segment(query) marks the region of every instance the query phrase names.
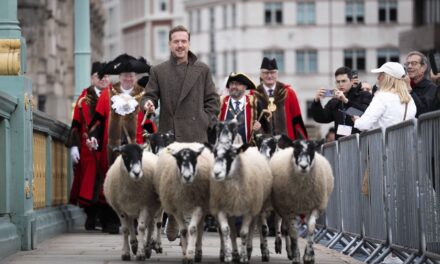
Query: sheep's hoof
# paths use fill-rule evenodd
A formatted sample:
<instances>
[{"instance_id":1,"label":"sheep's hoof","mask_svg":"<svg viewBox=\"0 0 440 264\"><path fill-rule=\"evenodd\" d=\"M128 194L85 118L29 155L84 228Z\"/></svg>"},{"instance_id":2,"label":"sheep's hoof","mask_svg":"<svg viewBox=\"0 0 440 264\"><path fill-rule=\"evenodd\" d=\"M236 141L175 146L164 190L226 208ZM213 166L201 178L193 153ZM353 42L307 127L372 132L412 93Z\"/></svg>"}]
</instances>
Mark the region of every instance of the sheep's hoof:
<instances>
[{"instance_id":1,"label":"sheep's hoof","mask_svg":"<svg viewBox=\"0 0 440 264\"><path fill-rule=\"evenodd\" d=\"M152 241L151 244L151 248L155 250L155 252L159 254L162 253L163 253L163 248L161 247L161 243L160 243L156 241Z\"/></svg>"},{"instance_id":2,"label":"sheep's hoof","mask_svg":"<svg viewBox=\"0 0 440 264\"><path fill-rule=\"evenodd\" d=\"M182 262L182 264L192 264L195 262L191 259L183 259Z\"/></svg>"},{"instance_id":3,"label":"sheep's hoof","mask_svg":"<svg viewBox=\"0 0 440 264\"><path fill-rule=\"evenodd\" d=\"M232 260L236 263L238 263L240 260L240 255L238 251L236 250L234 250L232 254Z\"/></svg>"},{"instance_id":4,"label":"sheep's hoof","mask_svg":"<svg viewBox=\"0 0 440 264\"><path fill-rule=\"evenodd\" d=\"M219 255L220 256L219 259L220 257L220 262L225 262L225 254L223 249L221 249Z\"/></svg>"},{"instance_id":5,"label":"sheep's hoof","mask_svg":"<svg viewBox=\"0 0 440 264\"><path fill-rule=\"evenodd\" d=\"M295 256L297 257L293 257L292 260L292 264L300 264L301 263L300 258L299 256Z\"/></svg>"},{"instance_id":6,"label":"sheep's hoof","mask_svg":"<svg viewBox=\"0 0 440 264\"><path fill-rule=\"evenodd\" d=\"M201 249L197 249L195 253L194 260L194 262L201 262L202 260L202 251Z\"/></svg>"},{"instance_id":7,"label":"sheep's hoof","mask_svg":"<svg viewBox=\"0 0 440 264\"><path fill-rule=\"evenodd\" d=\"M282 253L282 239L280 237L276 237L275 242L275 253L280 254Z\"/></svg>"},{"instance_id":8,"label":"sheep's hoof","mask_svg":"<svg viewBox=\"0 0 440 264\"><path fill-rule=\"evenodd\" d=\"M131 257L129 253L126 253L121 255L121 259L124 261L130 261L131 259Z\"/></svg>"},{"instance_id":9,"label":"sheep's hoof","mask_svg":"<svg viewBox=\"0 0 440 264\"><path fill-rule=\"evenodd\" d=\"M262 252L262 257L261 255L262 262L269 262L270 258L270 253L268 249L267 248L263 251Z\"/></svg>"},{"instance_id":10,"label":"sheep's hoof","mask_svg":"<svg viewBox=\"0 0 440 264\"><path fill-rule=\"evenodd\" d=\"M151 248L147 248L149 249L146 249L145 253L145 257L148 259L152 258L151 257L152 252Z\"/></svg>"},{"instance_id":11,"label":"sheep's hoof","mask_svg":"<svg viewBox=\"0 0 440 264\"><path fill-rule=\"evenodd\" d=\"M136 260L139 261L144 261L146 258L146 256L141 254L137 254L139 255L136 255Z\"/></svg>"},{"instance_id":12,"label":"sheep's hoof","mask_svg":"<svg viewBox=\"0 0 440 264\"><path fill-rule=\"evenodd\" d=\"M238 262L242 263L247 264L249 263L249 259L248 259L247 255L241 255L240 257L240 261Z\"/></svg>"},{"instance_id":13,"label":"sheep's hoof","mask_svg":"<svg viewBox=\"0 0 440 264\"><path fill-rule=\"evenodd\" d=\"M251 258L253 248L252 247L248 247L247 250L247 259L250 260Z\"/></svg>"},{"instance_id":14,"label":"sheep's hoof","mask_svg":"<svg viewBox=\"0 0 440 264\"><path fill-rule=\"evenodd\" d=\"M131 249L133 254L136 255L138 248L138 241L136 240L132 240L131 242L130 240Z\"/></svg>"}]
</instances>

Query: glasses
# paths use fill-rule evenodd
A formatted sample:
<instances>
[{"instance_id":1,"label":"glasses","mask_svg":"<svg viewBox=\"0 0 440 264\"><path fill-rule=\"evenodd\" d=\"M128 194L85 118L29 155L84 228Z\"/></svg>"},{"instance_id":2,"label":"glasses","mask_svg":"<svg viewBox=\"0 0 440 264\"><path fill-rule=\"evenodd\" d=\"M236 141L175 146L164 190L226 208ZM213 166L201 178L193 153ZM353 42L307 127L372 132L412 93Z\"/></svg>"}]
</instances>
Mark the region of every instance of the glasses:
<instances>
[{"instance_id":1,"label":"glasses","mask_svg":"<svg viewBox=\"0 0 440 264\"><path fill-rule=\"evenodd\" d=\"M419 64L423 64L421 62L417 61L410 61L408 62L407 62L404 64L407 68L409 65L414 66L415 66Z\"/></svg>"},{"instance_id":2,"label":"glasses","mask_svg":"<svg viewBox=\"0 0 440 264\"><path fill-rule=\"evenodd\" d=\"M261 73L264 75L274 75L278 72L276 71L262 71Z\"/></svg>"}]
</instances>

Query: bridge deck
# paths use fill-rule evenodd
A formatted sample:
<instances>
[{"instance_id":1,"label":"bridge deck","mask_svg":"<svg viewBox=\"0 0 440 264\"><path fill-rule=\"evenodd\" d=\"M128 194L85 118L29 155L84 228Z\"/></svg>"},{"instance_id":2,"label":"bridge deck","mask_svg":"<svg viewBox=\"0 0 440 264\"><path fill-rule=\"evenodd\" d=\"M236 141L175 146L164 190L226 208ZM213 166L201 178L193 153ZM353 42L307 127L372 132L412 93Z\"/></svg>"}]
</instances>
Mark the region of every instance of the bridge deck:
<instances>
[{"instance_id":1,"label":"bridge deck","mask_svg":"<svg viewBox=\"0 0 440 264\"><path fill-rule=\"evenodd\" d=\"M3 259L2 263L21 264L27 263L38 264L49 264L53 263L62 264L104 264L129 263L120 259L122 238L121 235L112 235L104 234L98 231L94 232L87 232L83 230L78 230L74 232L63 234L38 244L36 249L32 251L22 251ZM181 263L181 251L178 240L170 242L163 236L163 242L164 254L158 254L153 253L152 257L142 263ZM335 263L361 263L360 261L344 255L334 250L329 249L321 245L315 245L316 263L330 264ZM219 239L216 233L209 232L204 234L203 247L203 258L202 263L219 263ZM269 243L271 254L271 258L269 263L292 263L287 258L285 250L283 247L283 255L274 254L274 237L269 237ZM259 239L254 237L254 249L251 263L262 263L259 246ZM300 239L300 250L302 255L304 250L305 240Z\"/></svg>"}]
</instances>

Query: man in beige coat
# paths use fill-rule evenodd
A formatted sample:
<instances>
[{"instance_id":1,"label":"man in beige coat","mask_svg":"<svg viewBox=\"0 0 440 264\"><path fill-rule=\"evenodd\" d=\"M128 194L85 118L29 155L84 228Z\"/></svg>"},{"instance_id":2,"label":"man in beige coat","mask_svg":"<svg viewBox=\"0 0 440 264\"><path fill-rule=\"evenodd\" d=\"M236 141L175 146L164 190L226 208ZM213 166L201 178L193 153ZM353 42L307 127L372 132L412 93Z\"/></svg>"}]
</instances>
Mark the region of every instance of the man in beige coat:
<instances>
[{"instance_id":1,"label":"man in beige coat","mask_svg":"<svg viewBox=\"0 0 440 264\"><path fill-rule=\"evenodd\" d=\"M159 133L171 131L175 134L176 141L185 142L207 142L207 130L215 124L219 110L219 96L212 80L211 73L207 65L199 61L195 55L189 50L190 42L190 33L184 26L176 26L169 31L169 48L171 52L170 59L153 67L150 72L150 78L145 90L142 103L145 110L149 113L154 112L160 100Z\"/></svg>"}]
</instances>

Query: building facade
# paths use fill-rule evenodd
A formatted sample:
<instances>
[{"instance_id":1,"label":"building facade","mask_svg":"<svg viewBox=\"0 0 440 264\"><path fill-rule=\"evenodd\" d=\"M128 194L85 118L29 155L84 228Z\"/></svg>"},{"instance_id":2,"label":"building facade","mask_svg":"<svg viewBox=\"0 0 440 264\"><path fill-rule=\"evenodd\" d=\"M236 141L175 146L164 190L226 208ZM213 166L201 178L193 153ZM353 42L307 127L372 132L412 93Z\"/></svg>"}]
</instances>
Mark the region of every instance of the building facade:
<instances>
[{"instance_id":1,"label":"building facade","mask_svg":"<svg viewBox=\"0 0 440 264\"><path fill-rule=\"evenodd\" d=\"M22 29L22 33L26 40L27 50L27 70L26 74L32 81L34 103L39 110L47 113L58 120L70 123L72 106L74 94L74 1L68 1L56 0L52 1L40 0L18 0L18 18ZM92 61L101 60L103 55L104 15L101 0L90 0L91 40Z\"/></svg>"},{"instance_id":2,"label":"building facade","mask_svg":"<svg viewBox=\"0 0 440 264\"><path fill-rule=\"evenodd\" d=\"M105 56L106 60L110 60L122 53L127 53L134 56L144 56L149 63L156 64L169 58L168 41L168 32L175 25L184 23L184 9L182 0L133 0L129 1L113 0L104 0L104 5L108 22L105 28Z\"/></svg>"},{"instance_id":3,"label":"building facade","mask_svg":"<svg viewBox=\"0 0 440 264\"><path fill-rule=\"evenodd\" d=\"M334 88L334 71L339 67L344 65L359 71L360 80L375 83L375 75L370 73L370 69L376 68L386 61L402 61L406 55L400 52L399 33L412 29L413 21L412 10L413 0L317 0L313 1L269 0L250 0L246 1L232 0L186 0L185 7L189 29L192 33L191 49L210 66L219 88L223 87L225 77L232 71L243 71L258 81L260 63L264 56L276 58L279 66L279 79L292 85L297 92L304 118L310 124L314 124L307 110L318 87Z\"/></svg>"}]
</instances>

